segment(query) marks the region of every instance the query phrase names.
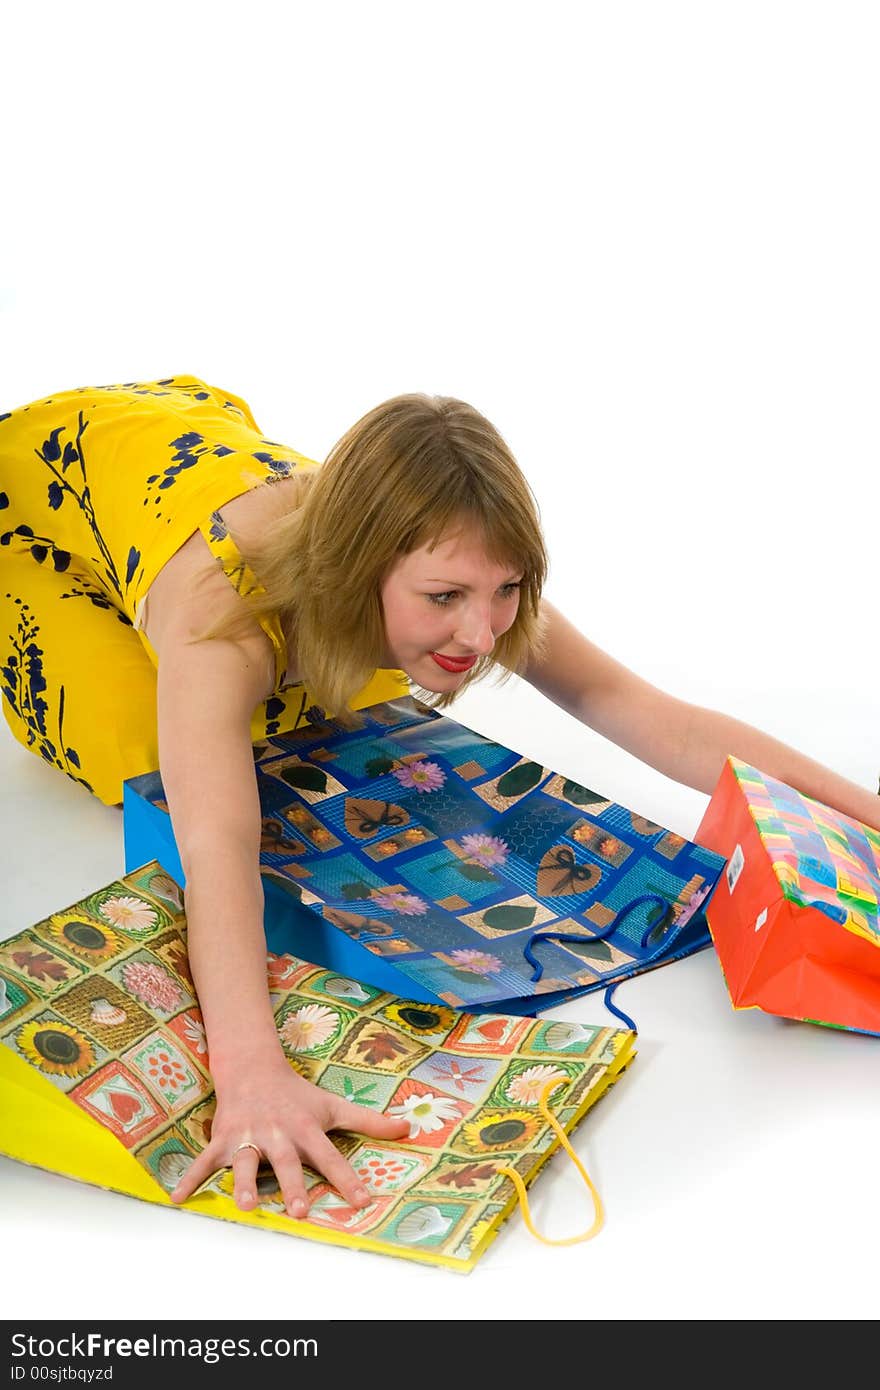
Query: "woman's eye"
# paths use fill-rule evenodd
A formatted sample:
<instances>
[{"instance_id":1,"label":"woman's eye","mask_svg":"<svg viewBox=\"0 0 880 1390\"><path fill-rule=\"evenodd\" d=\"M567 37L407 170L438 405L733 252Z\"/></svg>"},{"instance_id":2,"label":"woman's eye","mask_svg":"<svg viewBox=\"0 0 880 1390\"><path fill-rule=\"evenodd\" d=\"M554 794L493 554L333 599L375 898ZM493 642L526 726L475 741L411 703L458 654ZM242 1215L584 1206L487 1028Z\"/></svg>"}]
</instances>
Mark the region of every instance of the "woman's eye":
<instances>
[{"instance_id":1,"label":"woman's eye","mask_svg":"<svg viewBox=\"0 0 880 1390\"><path fill-rule=\"evenodd\" d=\"M458 591L448 591L440 593L426 595L430 602L438 606L444 607L449 605L458 595ZM498 591L501 596L506 599L511 597L520 589L521 581L514 581L502 586Z\"/></svg>"}]
</instances>

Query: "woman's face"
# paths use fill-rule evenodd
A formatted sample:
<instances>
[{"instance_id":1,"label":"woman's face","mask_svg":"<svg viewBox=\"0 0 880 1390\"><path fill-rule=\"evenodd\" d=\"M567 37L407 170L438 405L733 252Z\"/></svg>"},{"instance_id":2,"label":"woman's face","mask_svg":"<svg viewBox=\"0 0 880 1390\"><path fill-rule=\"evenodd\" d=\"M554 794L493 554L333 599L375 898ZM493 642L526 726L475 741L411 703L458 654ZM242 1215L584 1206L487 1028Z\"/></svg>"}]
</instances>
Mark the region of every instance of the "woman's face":
<instances>
[{"instance_id":1,"label":"woman's face","mask_svg":"<svg viewBox=\"0 0 880 1390\"><path fill-rule=\"evenodd\" d=\"M427 545L398 558L380 588L386 637L385 666L403 670L420 687L435 692L455 691L478 658L491 654L497 639L514 623L518 608L521 571L490 561L479 538L468 532L459 532L431 546Z\"/></svg>"}]
</instances>

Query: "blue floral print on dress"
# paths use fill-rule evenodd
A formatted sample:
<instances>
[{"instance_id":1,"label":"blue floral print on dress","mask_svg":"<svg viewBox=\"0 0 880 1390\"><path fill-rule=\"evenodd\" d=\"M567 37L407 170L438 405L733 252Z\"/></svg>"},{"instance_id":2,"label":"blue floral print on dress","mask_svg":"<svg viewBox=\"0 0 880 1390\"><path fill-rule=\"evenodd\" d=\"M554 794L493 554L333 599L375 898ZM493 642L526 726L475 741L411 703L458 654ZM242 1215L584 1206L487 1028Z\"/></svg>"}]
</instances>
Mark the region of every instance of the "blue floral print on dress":
<instances>
[{"instance_id":1,"label":"blue floral print on dress","mask_svg":"<svg viewBox=\"0 0 880 1390\"><path fill-rule=\"evenodd\" d=\"M45 760L66 773L73 780L92 792L90 784L78 774L81 759L73 747L65 747L63 735L65 686L59 687L57 744L50 738L48 723L51 708L45 696L47 684L43 668L44 652L36 640L40 630L29 606L20 599L14 599L19 611L17 633L8 635L12 648L0 670L2 681L2 694L27 730L27 744Z\"/></svg>"}]
</instances>

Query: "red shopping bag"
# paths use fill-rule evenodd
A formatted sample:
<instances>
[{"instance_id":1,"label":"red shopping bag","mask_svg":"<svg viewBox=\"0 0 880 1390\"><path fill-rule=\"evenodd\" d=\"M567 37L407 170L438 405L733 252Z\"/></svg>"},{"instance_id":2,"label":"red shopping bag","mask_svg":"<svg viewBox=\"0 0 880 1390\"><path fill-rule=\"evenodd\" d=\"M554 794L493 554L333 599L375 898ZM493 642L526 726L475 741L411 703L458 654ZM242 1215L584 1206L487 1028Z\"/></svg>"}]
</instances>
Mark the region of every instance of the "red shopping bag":
<instances>
[{"instance_id":1,"label":"red shopping bag","mask_svg":"<svg viewBox=\"0 0 880 1390\"><path fill-rule=\"evenodd\" d=\"M728 864L706 913L710 930L734 1009L757 1008L775 1015L880 1035L880 833L802 794L731 756L724 769L695 836L696 842L723 855Z\"/></svg>"}]
</instances>

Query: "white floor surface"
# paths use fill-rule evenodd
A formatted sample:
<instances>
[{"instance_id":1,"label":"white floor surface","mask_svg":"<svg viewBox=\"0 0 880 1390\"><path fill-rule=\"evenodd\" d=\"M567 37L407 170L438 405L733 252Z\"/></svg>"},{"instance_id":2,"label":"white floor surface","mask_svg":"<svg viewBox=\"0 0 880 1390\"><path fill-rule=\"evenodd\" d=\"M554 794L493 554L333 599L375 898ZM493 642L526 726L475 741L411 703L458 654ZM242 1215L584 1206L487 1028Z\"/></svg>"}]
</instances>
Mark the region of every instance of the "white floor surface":
<instances>
[{"instance_id":1,"label":"white floor surface","mask_svg":"<svg viewBox=\"0 0 880 1390\"><path fill-rule=\"evenodd\" d=\"M876 1244L880 1223L872 1193L871 1164L880 1144L880 1108L876 1101L880 1040L732 1010L712 949L625 983L616 998L639 1027L638 1057L578 1129L573 1142L607 1206L605 1229L585 1245L551 1248L536 1242L516 1213L472 1272L465 1276L388 1257L332 1247L164 1209L0 1159L0 1203L4 1245L16 1251L15 1272L3 1293L6 1316L35 1315L34 1288L41 1287L45 1315L79 1319L93 1313L98 1288L104 1318L123 1318L132 1311L133 1287L150 1289L150 1307L157 1318L183 1317L182 1284L187 1288L186 1317L365 1317L463 1319L725 1319L874 1317ZM0 768L7 810L3 846L12 873L0 911L0 936L7 936L115 877L123 867L122 812L102 807L24 752L0 729ZM624 801L630 760L520 686L474 692L455 716ZM535 1219L545 1235L564 1236L590 1223L589 1202L570 1163L557 1154L531 1192ZM707 798L641 768L642 796L626 802L674 829L692 835ZM553 1011L557 1017L614 1024L595 994ZM56 1257L75 1248L78 1278L62 1288L46 1276ZM545 710L539 733L534 720L539 706Z\"/></svg>"}]
</instances>

